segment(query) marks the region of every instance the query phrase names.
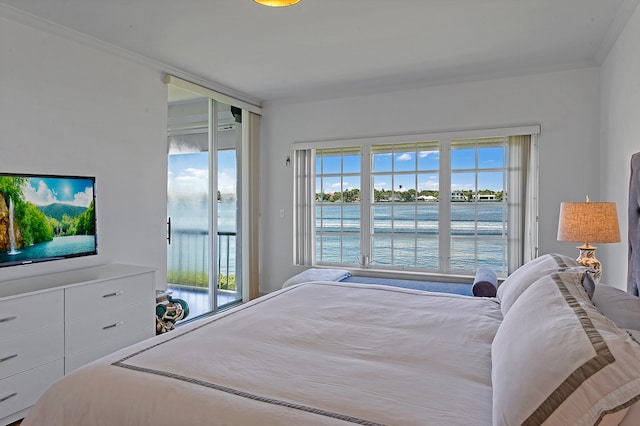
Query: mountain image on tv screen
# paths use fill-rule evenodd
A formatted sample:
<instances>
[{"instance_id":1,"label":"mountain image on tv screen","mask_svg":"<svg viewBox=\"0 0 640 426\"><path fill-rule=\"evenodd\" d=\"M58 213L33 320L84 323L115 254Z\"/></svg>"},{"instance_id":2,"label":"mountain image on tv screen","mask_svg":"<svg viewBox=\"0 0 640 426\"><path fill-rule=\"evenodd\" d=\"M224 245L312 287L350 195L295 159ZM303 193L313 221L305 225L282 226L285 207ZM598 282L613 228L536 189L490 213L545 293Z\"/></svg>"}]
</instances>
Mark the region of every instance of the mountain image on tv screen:
<instances>
[{"instance_id":1,"label":"mountain image on tv screen","mask_svg":"<svg viewBox=\"0 0 640 426\"><path fill-rule=\"evenodd\" d=\"M91 177L67 176L0 174L0 267L24 264L97 254L95 207L95 178Z\"/></svg>"}]
</instances>

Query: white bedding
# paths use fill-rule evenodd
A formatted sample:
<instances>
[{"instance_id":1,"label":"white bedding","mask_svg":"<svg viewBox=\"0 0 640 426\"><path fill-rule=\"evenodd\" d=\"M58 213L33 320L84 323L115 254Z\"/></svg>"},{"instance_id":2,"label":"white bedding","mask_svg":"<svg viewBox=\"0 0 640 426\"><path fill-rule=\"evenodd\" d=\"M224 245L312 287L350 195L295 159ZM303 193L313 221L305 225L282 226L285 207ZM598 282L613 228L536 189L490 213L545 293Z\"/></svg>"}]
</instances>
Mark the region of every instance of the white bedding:
<instances>
[{"instance_id":1,"label":"white bedding","mask_svg":"<svg viewBox=\"0 0 640 426\"><path fill-rule=\"evenodd\" d=\"M75 371L52 387L30 412L23 425L217 425L304 425L371 424L416 425L488 425L492 423L491 344L502 319L501 309L495 299L432 293L382 286L328 282L314 282L288 287L216 316L198 321L124 350Z\"/></svg>"}]
</instances>

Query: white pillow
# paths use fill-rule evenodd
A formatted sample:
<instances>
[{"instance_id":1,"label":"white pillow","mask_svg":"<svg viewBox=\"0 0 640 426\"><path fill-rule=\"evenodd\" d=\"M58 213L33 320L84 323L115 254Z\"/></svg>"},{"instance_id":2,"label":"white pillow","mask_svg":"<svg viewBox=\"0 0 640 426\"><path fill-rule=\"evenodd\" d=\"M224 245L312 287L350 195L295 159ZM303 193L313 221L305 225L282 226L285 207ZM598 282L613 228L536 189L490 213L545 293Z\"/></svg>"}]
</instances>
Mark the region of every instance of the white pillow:
<instances>
[{"instance_id":1,"label":"white pillow","mask_svg":"<svg viewBox=\"0 0 640 426\"><path fill-rule=\"evenodd\" d=\"M351 276L351 273L347 270L341 269L319 268L311 268L295 275L284 282L282 288L306 282L317 281L340 281Z\"/></svg>"},{"instance_id":2,"label":"white pillow","mask_svg":"<svg viewBox=\"0 0 640 426\"><path fill-rule=\"evenodd\" d=\"M616 323L619 327L636 330L640 330L640 298L617 288L602 284L597 285L592 299L594 304L603 314Z\"/></svg>"},{"instance_id":3,"label":"white pillow","mask_svg":"<svg viewBox=\"0 0 640 426\"><path fill-rule=\"evenodd\" d=\"M581 281L583 273L578 272L558 272L541 278L522 293L505 316L492 343L493 425L536 424L566 424L605 425L618 423L630 405L640 399L640 344L596 309L583 288Z\"/></svg>"},{"instance_id":4,"label":"white pillow","mask_svg":"<svg viewBox=\"0 0 640 426\"><path fill-rule=\"evenodd\" d=\"M623 420L620 424L620 426L636 426L640 425L640 399L634 403L633 403L627 412ZM640 330L627 329L626 331L630 333L635 340L640 343Z\"/></svg>"},{"instance_id":5,"label":"white pillow","mask_svg":"<svg viewBox=\"0 0 640 426\"><path fill-rule=\"evenodd\" d=\"M576 267L580 265L572 258L559 254L546 254L528 262L510 274L498 288L496 296L500 302L503 315L506 315L509 310L518 298L526 289L540 278L564 268Z\"/></svg>"}]
</instances>

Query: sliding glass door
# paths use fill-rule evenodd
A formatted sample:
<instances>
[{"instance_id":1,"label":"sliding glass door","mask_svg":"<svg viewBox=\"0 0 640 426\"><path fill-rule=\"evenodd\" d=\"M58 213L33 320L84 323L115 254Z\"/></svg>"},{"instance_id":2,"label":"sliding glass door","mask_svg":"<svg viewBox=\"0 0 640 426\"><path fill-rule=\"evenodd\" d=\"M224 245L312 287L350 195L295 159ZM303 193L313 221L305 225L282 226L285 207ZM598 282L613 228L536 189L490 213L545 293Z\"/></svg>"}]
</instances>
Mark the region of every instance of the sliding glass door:
<instances>
[{"instance_id":1,"label":"sliding glass door","mask_svg":"<svg viewBox=\"0 0 640 426\"><path fill-rule=\"evenodd\" d=\"M241 244L237 244L241 214L240 187L238 183L241 175L242 113L240 109L177 87L169 86L168 119L168 252L167 283L172 297L186 300L190 310L189 318L208 313L242 300L241 264L242 260Z\"/></svg>"}]
</instances>

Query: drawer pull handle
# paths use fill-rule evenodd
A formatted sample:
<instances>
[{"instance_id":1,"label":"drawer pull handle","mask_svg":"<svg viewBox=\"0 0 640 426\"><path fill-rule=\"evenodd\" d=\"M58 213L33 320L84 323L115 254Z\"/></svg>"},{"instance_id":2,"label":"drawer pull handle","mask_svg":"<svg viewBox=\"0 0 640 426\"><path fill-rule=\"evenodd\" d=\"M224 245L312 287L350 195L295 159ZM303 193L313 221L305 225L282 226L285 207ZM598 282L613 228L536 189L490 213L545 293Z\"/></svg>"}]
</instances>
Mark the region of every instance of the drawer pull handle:
<instances>
[{"instance_id":1,"label":"drawer pull handle","mask_svg":"<svg viewBox=\"0 0 640 426\"><path fill-rule=\"evenodd\" d=\"M0 398L0 403L4 402L13 397L17 396L17 392L15 392L11 394L4 397Z\"/></svg>"},{"instance_id":2,"label":"drawer pull handle","mask_svg":"<svg viewBox=\"0 0 640 426\"><path fill-rule=\"evenodd\" d=\"M14 358L18 357L18 354L12 354L14 355L10 355L3 358L0 358L0 363L7 361Z\"/></svg>"},{"instance_id":3,"label":"drawer pull handle","mask_svg":"<svg viewBox=\"0 0 640 426\"><path fill-rule=\"evenodd\" d=\"M11 317L7 317L0 319L0 323L7 322L17 319L17 316L9 316Z\"/></svg>"},{"instance_id":4,"label":"drawer pull handle","mask_svg":"<svg viewBox=\"0 0 640 426\"><path fill-rule=\"evenodd\" d=\"M124 323L125 322L122 321L109 325L103 327L103 330L105 330L117 327L124 324Z\"/></svg>"},{"instance_id":5,"label":"drawer pull handle","mask_svg":"<svg viewBox=\"0 0 640 426\"><path fill-rule=\"evenodd\" d=\"M119 291L103 295L102 297L105 298L117 296L121 295L125 292L122 290L120 291Z\"/></svg>"}]
</instances>

